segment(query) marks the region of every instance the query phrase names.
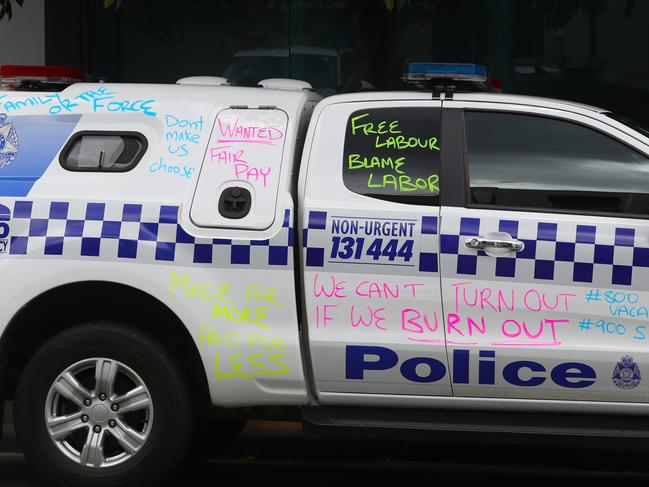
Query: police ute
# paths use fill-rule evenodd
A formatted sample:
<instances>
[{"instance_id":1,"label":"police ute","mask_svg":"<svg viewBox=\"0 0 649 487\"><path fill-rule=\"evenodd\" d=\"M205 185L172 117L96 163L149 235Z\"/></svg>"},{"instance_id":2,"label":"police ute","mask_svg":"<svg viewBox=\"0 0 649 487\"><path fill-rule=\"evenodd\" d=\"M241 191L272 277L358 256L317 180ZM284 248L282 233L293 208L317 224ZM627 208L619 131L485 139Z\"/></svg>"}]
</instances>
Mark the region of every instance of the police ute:
<instances>
[{"instance_id":1,"label":"police ute","mask_svg":"<svg viewBox=\"0 0 649 487\"><path fill-rule=\"evenodd\" d=\"M185 456L191 443L207 436L211 445L230 442L249 419L300 417L309 432L347 432L468 431L649 437L649 132L632 121L599 108L563 101L498 93L489 88L485 69L479 65L412 63L404 77L422 89L402 92L366 92L321 98L306 81L263 79L256 88L231 87L225 78L191 76L173 85L88 83L59 68L2 67L0 80L0 398L11 403L19 443L30 463L49 480L67 486L141 486L162 482Z\"/></svg>"}]
</instances>

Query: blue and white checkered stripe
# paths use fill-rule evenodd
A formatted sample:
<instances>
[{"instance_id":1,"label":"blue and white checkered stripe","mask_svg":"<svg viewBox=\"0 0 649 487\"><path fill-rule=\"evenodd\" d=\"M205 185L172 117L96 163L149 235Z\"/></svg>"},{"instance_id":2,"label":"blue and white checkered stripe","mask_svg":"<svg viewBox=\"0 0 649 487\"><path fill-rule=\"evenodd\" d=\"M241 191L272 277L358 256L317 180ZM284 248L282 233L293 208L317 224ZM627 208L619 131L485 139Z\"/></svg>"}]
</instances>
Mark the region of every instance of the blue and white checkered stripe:
<instances>
[{"instance_id":1,"label":"blue and white checkered stripe","mask_svg":"<svg viewBox=\"0 0 649 487\"><path fill-rule=\"evenodd\" d=\"M424 273L437 273L439 268L438 239L438 217L413 215L413 221L416 221L415 230L413 237L416 243L415 252L415 258L410 266L393 267L390 273L409 274L418 271ZM306 213L302 234L302 246L304 250L303 259L306 267L313 269L330 267L333 265L327 262L331 246L332 238L328 212L323 210L313 210ZM352 267L343 262L338 264L346 267L345 272L355 272L386 273L385 268L379 263L363 262L364 265ZM381 214L382 219L390 219L385 214ZM373 218L369 215L363 214L363 218ZM359 215L349 215L350 219ZM395 221L403 220L395 217Z\"/></svg>"},{"instance_id":2,"label":"blue and white checkered stripe","mask_svg":"<svg viewBox=\"0 0 649 487\"><path fill-rule=\"evenodd\" d=\"M149 263L172 263L180 265L246 266L263 267L292 266L293 227L290 209L286 209L282 229L269 240L241 240L196 238L188 234L178 222L178 206L147 203L141 203L62 201L15 201L13 210L9 251L12 256L58 256L78 259L97 258L103 260L122 260Z\"/></svg>"},{"instance_id":3,"label":"blue and white checkered stripe","mask_svg":"<svg viewBox=\"0 0 649 487\"><path fill-rule=\"evenodd\" d=\"M418 268L420 272L426 272L437 273L439 265L438 263L439 259L438 250L439 241L438 232L438 218L435 216L423 216L421 220L420 246L419 261Z\"/></svg>"},{"instance_id":4,"label":"blue and white checkered stripe","mask_svg":"<svg viewBox=\"0 0 649 487\"><path fill-rule=\"evenodd\" d=\"M324 267L325 263L325 247L330 239L327 229L327 211L309 211L306 220L306 224L303 229L302 238L302 245L304 249L304 259L306 267Z\"/></svg>"},{"instance_id":5,"label":"blue and white checkered stripe","mask_svg":"<svg viewBox=\"0 0 649 487\"><path fill-rule=\"evenodd\" d=\"M440 241L441 264L444 275L462 277L474 276L484 279L514 278L524 282L538 281L574 284L587 283L604 287L617 286L632 286L649 288L649 240L636 237L636 228L605 224L593 225L567 221L555 222L545 222L532 219L520 219L478 218L445 216ZM480 235L484 236L492 232L505 232L525 244L524 250L507 257L490 257L485 252L469 249L463 244L468 238Z\"/></svg>"}]
</instances>

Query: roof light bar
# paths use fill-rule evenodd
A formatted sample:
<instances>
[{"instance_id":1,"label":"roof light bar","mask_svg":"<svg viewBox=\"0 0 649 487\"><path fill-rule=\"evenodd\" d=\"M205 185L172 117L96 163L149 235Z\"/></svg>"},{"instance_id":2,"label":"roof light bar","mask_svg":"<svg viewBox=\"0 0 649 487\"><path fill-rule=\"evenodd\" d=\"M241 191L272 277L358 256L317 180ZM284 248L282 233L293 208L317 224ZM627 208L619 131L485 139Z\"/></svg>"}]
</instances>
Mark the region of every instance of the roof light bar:
<instances>
[{"instance_id":1,"label":"roof light bar","mask_svg":"<svg viewBox=\"0 0 649 487\"><path fill-rule=\"evenodd\" d=\"M408 82L420 83L426 81L440 79L445 79L459 81L487 82L487 71L484 66L475 64L451 63L414 62L409 63L407 71L404 76L404 80Z\"/></svg>"},{"instance_id":2,"label":"roof light bar","mask_svg":"<svg viewBox=\"0 0 649 487\"><path fill-rule=\"evenodd\" d=\"M86 77L81 70L74 68L70 68L59 66L41 66L19 65L4 65L0 67L0 90L17 91L59 91L72 84L85 80Z\"/></svg>"},{"instance_id":3,"label":"roof light bar","mask_svg":"<svg viewBox=\"0 0 649 487\"><path fill-rule=\"evenodd\" d=\"M84 80L84 76L82 71L78 69L59 66L40 66L18 65L4 65L0 67L0 77L4 82L27 80L33 80L59 82L66 81L75 82Z\"/></svg>"}]
</instances>

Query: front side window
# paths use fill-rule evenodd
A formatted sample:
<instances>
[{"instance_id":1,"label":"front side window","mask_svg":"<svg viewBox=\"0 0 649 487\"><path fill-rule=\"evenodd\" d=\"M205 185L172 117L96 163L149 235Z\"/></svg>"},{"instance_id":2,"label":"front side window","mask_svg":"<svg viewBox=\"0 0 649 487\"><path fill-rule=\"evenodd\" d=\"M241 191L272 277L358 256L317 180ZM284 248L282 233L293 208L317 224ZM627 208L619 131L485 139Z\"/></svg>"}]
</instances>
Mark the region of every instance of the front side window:
<instances>
[{"instance_id":1,"label":"front side window","mask_svg":"<svg viewBox=\"0 0 649 487\"><path fill-rule=\"evenodd\" d=\"M440 109L431 107L401 107L358 110L352 113L347 121L343 159L343 180L346 187L355 193L376 198L415 204L437 204L440 184L439 175L441 142L440 137Z\"/></svg>"},{"instance_id":2,"label":"front side window","mask_svg":"<svg viewBox=\"0 0 649 487\"><path fill-rule=\"evenodd\" d=\"M475 204L511 207L622 213L645 215L649 213L649 158L599 131L574 123L547 117L507 113L470 111L465 113L468 164L470 183L470 201Z\"/></svg>"},{"instance_id":3,"label":"front side window","mask_svg":"<svg viewBox=\"0 0 649 487\"><path fill-rule=\"evenodd\" d=\"M142 157L147 148L146 139L138 133L90 132L81 132L74 135L62 151L60 161L64 168L73 171L124 172L133 168Z\"/></svg>"}]
</instances>

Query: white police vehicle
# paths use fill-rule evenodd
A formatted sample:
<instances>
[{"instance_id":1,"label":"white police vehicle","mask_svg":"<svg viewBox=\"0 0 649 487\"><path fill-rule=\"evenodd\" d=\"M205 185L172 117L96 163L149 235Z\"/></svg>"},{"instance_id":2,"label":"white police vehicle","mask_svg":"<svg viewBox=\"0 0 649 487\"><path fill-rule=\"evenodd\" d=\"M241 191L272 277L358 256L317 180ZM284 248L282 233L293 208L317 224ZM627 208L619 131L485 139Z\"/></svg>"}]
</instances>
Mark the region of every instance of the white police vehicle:
<instances>
[{"instance_id":1,"label":"white police vehicle","mask_svg":"<svg viewBox=\"0 0 649 487\"><path fill-rule=\"evenodd\" d=\"M320 100L305 83L289 80L262 80L262 88L234 88L221 79L189 79L178 85L73 84L59 91L0 92L0 381L3 398L13 400L16 429L28 460L50 479L66 485L153 485L177 466L195 430L213 432L212 443L225 442L232 423L205 423L210 411L262 414L264 406L300 407L305 423L314 427L336 426L501 431L545 432L647 435L647 428L621 426L610 417L635 418L649 415L649 241L649 138L644 130L603 110L567 102L476 91L486 75L480 66L414 64L407 76L431 89L427 92L349 94Z\"/></svg>"}]
</instances>

